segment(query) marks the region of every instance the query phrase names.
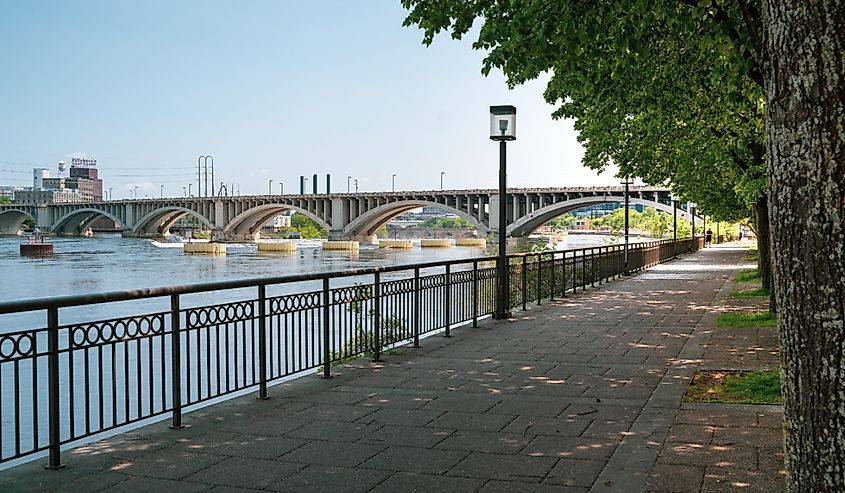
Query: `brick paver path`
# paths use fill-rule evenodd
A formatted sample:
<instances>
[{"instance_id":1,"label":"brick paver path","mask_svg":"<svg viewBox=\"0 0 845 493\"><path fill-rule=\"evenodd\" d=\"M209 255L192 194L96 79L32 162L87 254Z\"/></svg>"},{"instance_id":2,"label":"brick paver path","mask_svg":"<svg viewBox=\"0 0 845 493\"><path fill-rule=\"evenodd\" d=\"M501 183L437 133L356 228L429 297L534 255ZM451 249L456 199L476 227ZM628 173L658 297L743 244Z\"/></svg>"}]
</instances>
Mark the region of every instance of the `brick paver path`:
<instances>
[{"instance_id":1,"label":"brick paver path","mask_svg":"<svg viewBox=\"0 0 845 493\"><path fill-rule=\"evenodd\" d=\"M779 440L779 413L776 408L726 409L682 405L681 397L712 336L715 312L724 302L745 250L718 246L573 297L521 312L511 322L484 321L479 328L459 328L449 340L438 335L424 340L422 349L405 348L387 353L383 364L360 361L337 369L331 380L310 376L272 387L270 401L242 397L185 415L188 428L170 431L163 422L63 453L67 467L58 472L41 470L42 460L0 472L3 491L252 491L485 491L710 491L741 483L755 489L777 490L777 456L770 452ZM704 447L708 453L684 454Z\"/></svg>"}]
</instances>

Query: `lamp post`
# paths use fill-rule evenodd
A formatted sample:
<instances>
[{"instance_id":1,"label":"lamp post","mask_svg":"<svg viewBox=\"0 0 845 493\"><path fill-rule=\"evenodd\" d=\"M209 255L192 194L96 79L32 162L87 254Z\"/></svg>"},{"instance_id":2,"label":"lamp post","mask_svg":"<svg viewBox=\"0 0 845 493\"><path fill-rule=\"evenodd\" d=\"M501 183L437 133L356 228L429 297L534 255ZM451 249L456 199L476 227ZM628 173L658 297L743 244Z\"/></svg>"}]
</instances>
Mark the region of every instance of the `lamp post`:
<instances>
[{"instance_id":1,"label":"lamp post","mask_svg":"<svg viewBox=\"0 0 845 493\"><path fill-rule=\"evenodd\" d=\"M279 183L280 189L280 195L284 195L284 183L280 181Z\"/></svg>"},{"instance_id":2,"label":"lamp post","mask_svg":"<svg viewBox=\"0 0 845 493\"><path fill-rule=\"evenodd\" d=\"M268 195L272 195L272 186L273 180L271 179L269 180L268 181Z\"/></svg>"},{"instance_id":3,"label":"lamp post","mask_svg":"<svg viewBox=\"0 0 845 493\"><path fill-rule=\"evenodd\" d=\"M441 191L444 190L444 179L445 171L441 171L440 174L440 187ZM492 135L491 138L492 140Z\"/></svg>"},{"instance_id":4,"label":"lamp post","mask_svg":"<svg viewBox=\"0 0 845 493\"><path fill-rule=\"evenodd\" d=\"M136 199L137 199L137 191L138 187L136 184L133 188L133 198Z\"/></svg>"},{"instance_id":5,"label":"lamp post","mask_svg":"<svg viewBox=\"0 0 845 493\"><path fill-rule=\"evenodd\" d=\"M695 241L696 236L695 233L695 215L697 204L693 202L688 202L688 209L690 213L691 221L691 234L693 242L694 249L696 244Z\"/></svg>"},{"instance_id":6,"label":"lamp post","mask_svg":"<svg viewBox=\"0 0 845 493\"><path fill-rule=\"evenodd\" d=\"M163 198L163 194L164 186L163 184L161 185L160 186L160 198Z\"/></svg>"},{"instance_id":7,"label":"lamp post","mask_svg":"<svg viewBox=\"0 0 845 493\"><path fill-rule=\"evenodd\" d=\"M632 183L627 175L626 178L622 183L624 186L624 259L624 270L625 276L629 274L628 270L629 262L629 185Z\"/></svg>"},{"instance_id":8,"label":"lamp post","mask_svg":"<svg viewBox=\"0 0 845 493\"><path fill-rule=\"evenodd\" d=\"M395 179L397 175L396 174L392 174L391 191L394 192L395 192Z\"/></svg>"},{"instance_id":9,"label":"lamp post","mask_svg":"<svg viewBox=\"0 0 845 493\"><path fill-rule=\"evenodd\" d=\"M303 195L307 194L307 187L308 179L309 178L305 177L303 179Z\"/></svg>"},{"instance_id":10,"label":"lamp post","mask_svg":"<svg viewBox=\"0 0 845 493\"><path fill-rule=\"evenodd\" d=\"M113 188L109 188L109 190L108 199L111 200L113 199L113 195L112 192Z\"/></svg>"},{"instance_id":11,"label":"lamp post","mask_svg":"<svg viewBox=\"0 0 845 493\"><path fill-rule=\"evenodd\" d=\"M677 256L677 249L676 245L677 241L677 223L678 201L678 197L673 193L669 195L673 205L673 258Z\"/></svg>"},{"instance_id":12,"label":"lamp post","mask_svg":"<svg viewBox=\"0 0 845 493\"><path fill-rule=\"evenodd\" d=\"M188 197L192 197L192 183L188 185Z\"/></svg>"},{"instance_id":13,"label":"lamp post","mask_svg":"<svg viewBox=\"0 0 845 493\"><path fill-rule=\"evenodd\" d=\"M188 193L187 192L187 187L183 186L182 189L183 187L183 195L187 197Z\"/></svg>"},{"instance_id":14,"label":"lamp post","mask_svg":"<svg viewBox=\"0 0 845 493\"><path fill-rule=\"evenodd\" d=\"M358 191L358 180L356 179L352 181L354 181L355 192L357 195Z\"/></svg>"},{"instance_id":15,"label":"lamp post","mask_svg":"<svg viewBox=\"0 0 845 493\"><path fill-rule=\"evenodd\" d=\"M499 142L499 187L498 198L499 202L498 219L498 239L499 246L498 257L496 262L498 275L495 318L500 319L510 318L511 314L509 310L509 268L506 248L507 206L507 188L506 147L507 141L516 139L515 130L516 108L510 105L490 106L490 139ZM443 176L446 172L441 172L441 189L443 189Z\"/></svg>"}]
</instances>

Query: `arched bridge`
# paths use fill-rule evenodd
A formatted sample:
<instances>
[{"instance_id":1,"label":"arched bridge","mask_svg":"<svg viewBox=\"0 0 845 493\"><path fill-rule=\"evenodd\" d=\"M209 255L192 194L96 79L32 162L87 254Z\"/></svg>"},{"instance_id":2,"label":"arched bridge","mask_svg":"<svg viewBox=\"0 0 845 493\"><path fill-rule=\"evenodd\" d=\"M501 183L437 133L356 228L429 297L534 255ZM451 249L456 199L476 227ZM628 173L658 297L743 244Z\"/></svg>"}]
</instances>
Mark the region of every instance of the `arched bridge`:
<instances>
[{"instance_id":1,"label":"arched bridge","mask_svg":"<svg viewBox=\"0 0 845 493\"><path fill-rule=\"evenodd\" d=\"M165 235L173 224L186 215L194 216L214 232L214 237L221 240L253 240L263 225L273 217L287 210L295 210L311 218L328 231L331 238L368 240L383 225L399 214L421 207L432 206L457 215L472 223L482 236L494 230L498 222L498 190L449 190L439 191L306 195L269 195L226 197L194 197L128 200L76 204L12 205L0 206L0 234L17 234L25 221L31 217L40 229L62 235L78 235L84 233L96 218L105 217L121 224L124 236L157 237ZM509 189L507 196L508 226L507 233L513 237L528 234L547 221L572 210L598 204L624 201L623 187L571 187L554 188ZM668 187L631 187L629 194L630 203L653 207L671 214L673 210ZM690 221L688 212L679 208L679 219Z\"/></svg>"}]
</instances>

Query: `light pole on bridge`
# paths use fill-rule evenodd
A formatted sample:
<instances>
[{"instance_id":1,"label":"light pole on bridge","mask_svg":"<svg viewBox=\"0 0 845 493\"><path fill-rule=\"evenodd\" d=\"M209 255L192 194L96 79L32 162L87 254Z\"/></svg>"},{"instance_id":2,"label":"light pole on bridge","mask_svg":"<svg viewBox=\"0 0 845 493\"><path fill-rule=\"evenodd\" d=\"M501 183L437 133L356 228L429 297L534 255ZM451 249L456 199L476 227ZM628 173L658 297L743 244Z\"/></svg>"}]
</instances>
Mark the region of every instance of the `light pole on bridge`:
<instances>
[{"instance_id":1,"label":"light pole on bridge","mask_svg":"<svg viewBox=\"0 0 845 493\"><path fill-rule=\"evenodd\" d=\"M133 198L136 199L137 199L137 191L138 187L136 184L133 188Z\"/></svg>"},{"instance_id":2,"label":"light pole on bridge","mask_svg":"<svg viewBox=\"0 0 845 493\"><path fill-rule=\"evenodd\" d=\"M188 197L192 197L192 184L191 182L188 186Z\"/></svg>"},{"instance_id":3,"label":"light pole on bridge","mask_svg":"<svg viewBox=\"0 0 845 493\"><path fill-rule=\"evenodd\" d=\"M272 195L272 186L273 180L271 179L269 180L268 181L268 195Z\"/></svg>"},{"instance_id":4,"label":"light pole on bridge","mask_svg":"<svg viewBox=\"0 0 845 493\"><path fill-rule=\"evenodd\" d=\"M353 177L349 176L347 178L347 193L350 193L351 189L350 184L352 178Z\"/></svg>"},{"instance_id":5,"label":"light pole on bridge","mask_svg":"<svg viewBox=\"0 0 845 493\"><path fill-rule=\"evenodd\" d=\"M440 174L440 187L441 191L444 190L444 179L445 171L441 171ZM492 136L491 137L492 139Z\"/></svg>"},{"instance_id":6,"label":"light pole on bridge","mask_svg":"<svg viewBox=\"0 0 845 493\"><path fill-rule=\"evenodd\" d=\"M113 193L112 195L113 188L109 188L108 198L109 200L113 200Z\"/></svg>"},{"instance_id":7,"label":"light pole on bridge","mask_svg":"<svg viewBox=\"0 0 845 493\"><path fill-rule=\"evenodd\" d=\"M391 187L391 191L394 192L395 192L395 179L397 175L394 173L393 175L392 173Z\"/></svg>"},{"instance_id":8,"label":"light pole on bridge","mask_svg":"<svg viewBox=\"0 0 845 493\"><path fill-rule=\"evenodd\" d=\"M358 180L356 179L352 180L354 181L355 192L357 195L358 191Z\"/></svg>"},{"instance_id":9,"label":"light pole on bridge","mask_svg":"<svg viewBox=\"0 0 845 493\"><path fill-rule=\"evenodd\" d=\"M506 159L506 147L507 141L516 139L515 130L516 107L508 105L490 107L490 139L499 142L500 155L499 160L499 189L498 196L499 200L498 235L499 248L497 262L498 279L497 290L495 319L506 319L512 317L509 308L509 268L506 248L507 206L507 182ZM443 176L446 172L441 172L441 191L443 188Z\"/></svg>"},{"instance_id":10,"label":"light pole on bridge","mask_svg":"<svg viewBox=\"0 0 845 493\"><path fill-rule=\"evenodd\" d=\"M280 195L284 195L284 183L280 181L279 183L280 189Z\"/></svg>"},{"instance_id":11,"label":"light pole on bridge","mask_svg":"<svg viewBox=\"0 0 845 493\"><path fill-rule=\"evenodd\" d=\"M163 198L163 194L164 186L163 184L161 185L160 186L160 198Z\"/></svg>"}]
</instances>

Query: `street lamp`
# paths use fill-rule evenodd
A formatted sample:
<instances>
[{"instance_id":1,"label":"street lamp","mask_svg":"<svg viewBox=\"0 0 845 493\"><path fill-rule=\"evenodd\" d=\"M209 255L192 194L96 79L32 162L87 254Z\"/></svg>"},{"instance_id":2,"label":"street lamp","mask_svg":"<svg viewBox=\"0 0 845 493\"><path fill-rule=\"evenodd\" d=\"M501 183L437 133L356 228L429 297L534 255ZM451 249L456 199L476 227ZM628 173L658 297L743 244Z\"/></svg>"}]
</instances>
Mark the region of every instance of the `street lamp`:
<instances>
[{"instance_id":1,"label":"street lamp","mask_svg":"<svg viewBox=\"0 0 845 493\"><path fill-rule=\"evenodd\" d=\"M284 183L280 181L279 183L280 189L280 195L284 195Z\"/></svg>"},{"instance_id":2,"label":"street lamp","mask_svg":"<svg viewBox=\"0 0 845 493\"><path fill-rule=\"evenodd\" d=\"M109 190L108 199L111 200L113 199L113 195L112 192L113 188L109 188Z\"/></svg>"},{"instance_id":3,"label":"street lamp","mask_svg":"<svg viewBox=\"0 0 845 493\"><path fill-rule=\"evenodd\" d=\"M499 142L499 187L498 198L499 202L498 221L498 231L499 249L497 263L498 277L496 304L496 312L493 318L506 319L512 317L509 308L509 269L506 248L507 206L507 182L506 159L506 147L507 141L516 140L515 131L516 107L508 105L490 107L490 139ZM446 172L441 172L441 191L443 188L443 176Z\"/></svg>"},{"instance_id":4,"label":"street lamp","mask_svg":"<svg viewBox=\"0 0 845 493\"><path fill-rule=\"evenodd\" d=\"M358 180L356 179L354 181L355 191L356 195L358 192Z\"/></svg>"},{"instance_id":5,"label":"street lamp","mask_svg":"<svg viewBox=\"0 0 845 493\"><path fill-rule=\"evenodd\" d=\"M273 181L271 178L268 183L268 195L272 195L272 185Z\"/></svg>"},{"instance_id":6,"label":"street lamp","mask_svg":"<svg viewBox=\"0 0 845 493\"><path fill-rule=\"evenodd\" d=\"M137 199L137 191L138 187L137 185L133 187L133 198L136 199Z\"/></svg>"},{"instance_id":7,"label":"street lamp","mask_svg":"<svg viewBox=\"0 0 845 493\"><path fill-rule=\"evenodd\" d=\"M350 193L351 187L350 188L350 183L352 178L353 177L349 176L347 178L347 193Z\"/></svg>"},{"instance_id":8,"label":"street lamp","mask_svg":"<svg viewBox=\"0 0 845 493\"><path fill-rule=\"evenodd\" d=\"M391 191L394 192L395 192L395 179L397 175L396 174L392 174L392 178Z\"/></svg>"},{"instance_id":9,"label":"street lamp","mask_svg":"<svg viewBox=\"0 0 845 493\"><path fill-rule=\"evenodd\" d=\"M183 188L183 195L187 196L188 194L187 189L184 185L182 188Z\"/></svg>"},{"instance_id":10,"label":"street lamp","mask_svg":"<svg viewBox=\"0 0 845 493\"><path fill-rule=\"evenodd\" d=\"M445 171L441 171L440 174L440 189L443 190L444 188L444 179ZM493 138L491 134L491 139Z\"/></svg>"},{"instance_id":11,"label":"street lamp","mask_svg":"<svg viewBox=\"0 0 845 493\"><path fill-rule=\"evenodd\" d=\"M305 177L302 183L303 183L303 188L302 192L304 194L302 195L307 194L307 187L308 179L309 178Z\"/></svg>"},{"instance_id":12,"label":"street lamp","mask_svg":"<svg viewBox=\"0 0 845 493\"><path fill-rule=\"evenodd\" d=\"M672 203L673 207L673 258L677 256L677 245L676 247L677 239L677 223L678 201L678 196L673 193L670 193L670 199Z\"/></svg>"},{"instance_id":13,"label":"street lamp","mask_svg":"<svg viewBox=\"0 0 845 493\"><path fill-rule=\"evenodd\" d=\"M189 183L188 188L188 196L191 197L192 197L192 183Z\"/></svg>"},{"instance_id":14,"label":"street lamp","mask_svg":"<svg viewBox=\"0 0 845 493\"><path fill-rule=\"evenodd\" d=\"M694 244L695 242L695 216L697 205L695 202L688 202L688 209L690 213L691 221L691 233Z\"/></svg>"},{"instance_id":15,"label":"street lamp","mask_svg":"<svg viewBox=\"0 0 845 493\"><path fill-rule=\"evenodd\" d=\"M627 175L625 181L622 182L624 186L624 263L624 271L625 275L628 275L629 255L629 185L633 183Z\"/></svg>"},{"instance_id":16,"label":"street lamp","mask_svg":"<svg viewBox=\"0 0 845 493\"><path fill-rule=\"evenodd\" d=\"M161 185L160 186L160 198L163 198L163 194L164 186L163 184Z\"/></svg>"}]
</instances>

